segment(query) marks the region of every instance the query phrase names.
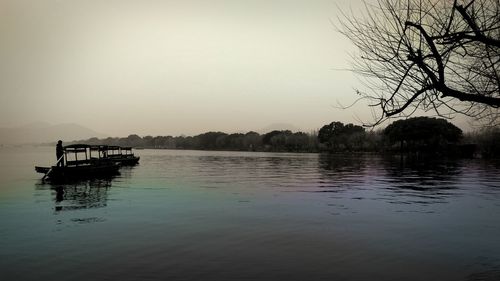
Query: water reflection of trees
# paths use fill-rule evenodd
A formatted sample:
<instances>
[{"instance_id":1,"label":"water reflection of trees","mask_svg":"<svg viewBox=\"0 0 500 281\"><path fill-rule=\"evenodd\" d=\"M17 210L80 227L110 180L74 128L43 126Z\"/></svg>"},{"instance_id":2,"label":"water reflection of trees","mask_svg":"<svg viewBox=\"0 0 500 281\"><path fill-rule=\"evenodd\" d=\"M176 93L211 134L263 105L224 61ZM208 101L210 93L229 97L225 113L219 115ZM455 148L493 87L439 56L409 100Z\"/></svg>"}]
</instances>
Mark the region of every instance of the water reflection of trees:
<instances>
[{"instance_id":1,"label":"water reflection of trees","mask_svg":"<svg viewBox=\"0 0 500 281\"><path fill-rule=\"evenodd\" d=\"M427 159L395 156L363 155L324 154L319 156L320 188L319 192L341 192L355 196L363 197L367 196L393 203L422 203L426 204L444 202L446 197L458 195L457 189L460 188L459 182L462 176L464 162L459 160ZM366 193L362 190L371 190ZM365 193L359 195L360 191Z\"/></svg>"},{"instance_id":2,"label":"water reflection of trees","mask_svg":"<svg viewBox=\"0 0 500 281\"><path fill-rule=\"evenodd\" d=\"M402 187L418 190L441 189L448 189L454 185L462 172L462 162L458 160L428 159L394 156L385 156L382 162L386 171L388 178L396 183L403 183Z\"/></svg>"},{"instance_id":3,"label":"water reflection of trees","mask_svg":"<svg viewBox=\"0 0 500 281\"><path fill-rule=\"evenodd\" d=\"M463 162L459 160L449 159L427 159L396 156L387 156L382 159L383 166L385 170L385 176L379 179L384 189L390 191L389 196L395 200L394 203L443 203L448 196L457 196L458 183L461 177L463 170Z\"/></svg>"},{"instance_id":4,"label":"water reflection of trees","mask_svg":"<svg viewBox=\"0 0 500 281\"><path fill-rule=\"evenodd\" d=\"M359 172L365 167L366 157L363 157L363 155L335 154L320 154L318 160L319 158L319 166L323 172L327 174L336 175L346 173Z\"/></svg>"},{"instance_id":5,"label":"water reflection of trees","mask_svg":"<svg viewBox=\"0 0 500 281\"><path fill-rule=\"evenodd\" d=\"M188 174L191 180L199 180L203 187L211 187L234 186L235 180L240 184L250 187L261 186L276 188L283 188L290 190L297 188L301 188L309 183L308 179L316 175L316 162L310 159L315 159L317 155L311 154L251 154L244 157L227 155L221 156L206 155L198 157L194 162L190 164ZM192 175L194 169L196 177Z\"/></svg>"},{"instance_id":6,"label":"water reflection of trees","mask_svg":"<svg viewBox=\"0 0 500 281\"><path fill-rule=\"evenodd\" d=\"M362 155L342 154L320 154L318 158L319 163L318 163L320 175L320 187L322 188L321 192L337 192L348 188L350 189L359 188L361 183L363 183L366 171L368 158Z\"/></svg>"},{"instance_id":7,"label":"water reflection of trees","mask_svg":"<svg viewBox=\"0 0 500 281\"><path fill-rule=\"evenodd\" d=\"M48 189L52 190L52 194L55 205L55 211L61 211L85 209L106 207L108 199L108 191L111 187L112 178L102 178L98 179L86 180L62 183L46 183L38 185L37 189Z\"/></svg>"}]
</instances>

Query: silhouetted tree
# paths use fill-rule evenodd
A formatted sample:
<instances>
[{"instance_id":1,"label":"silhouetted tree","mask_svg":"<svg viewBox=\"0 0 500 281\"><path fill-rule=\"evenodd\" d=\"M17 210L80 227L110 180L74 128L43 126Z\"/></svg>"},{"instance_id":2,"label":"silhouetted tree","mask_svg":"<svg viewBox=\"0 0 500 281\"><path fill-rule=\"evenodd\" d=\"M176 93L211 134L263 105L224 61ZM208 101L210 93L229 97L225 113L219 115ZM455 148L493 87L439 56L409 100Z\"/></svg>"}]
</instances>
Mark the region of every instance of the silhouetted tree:
<instances>
[{"instance_id":1,"label":"silhouetted tree","mask_svg":"<svg viewBox=\"0 0 500 281\"><path fill-rule=\"evenodd\" d=\"M183 149L201 149L200 140L199 136L195 137L189 136L187 137L183 136L179 136L174 138L176 146L176 148Z\"/></svg>"},{"instance_id":2,"label":"silhouetted tree","mask_svg":"<svg viewBox=\"0 0 500 281\"><path fill-rule=\"evenodd\" d=\"M249 150L255 150L260 147L262 146L262 136L256 132L250 131L245 134L243 142L244 142L244 149Z\"/></svg>"},{"instance_id":3,"label":"silhouetted tree","mask_svg":"<svg viewBox=\"0 0 500 281\"><path fill-rule=\"evenodd\" d=\"M473 136L469 136L469 140L478 145L479 151L484 158L500 158L500 127L494 128L486 128L476 133Z\"/></svg>"},{"instance_id":4,"label":"silhouetted tree","mask_svg":"<svg viewBox=\"0 0 500 281\"><path fill-rule=\"evenodd\" d=\"M398 143L401 149L406 148L409 150L419 150L436 151L441 149L451 143L457 143L462 136L462 131L457 127L444 119L425 117L414 117L404 120L397 120L385 128L384 133L390 145Z\"/></svg>"},{"instance_id":5,"label":"silhouetted tree","mask_svg":"<svg viewBox=\"0 0 500 281\"><path fill-rule=\"evenodd\" d=\"M366 135L363 141L363 146L364 150L369 151L374 151L372 152L378 151L382 151L384 147L384 144L381 130L376 130L378 131L370 131L366 132Z\"/></svg>"},{"instance_id":6,"label":"silhouetted tree","mask_svg":"<svg viewBox=\"0 0 500 281\"><path fill-rule=\"evenodd\" d=\"M302 132L295 132L297 133L293 133L288 139L286 145L288 150L292 151L296 151L300 152L309 150L309 137L306 133Z\"/></svg>"},{"instance_id":7,"label":"silhouetted tree","mask_svg":"<svg viewBox=\"0 0 500 281\"><path fill-rule=\"evenodd\" d=\"M202 149L215 149L218 147L217 144L217 139L222 136L227 136L227 134L222 132L206 132L208 133L204 133L194 137L199 140L199 147L195 148Z\"/></svg>"},{"instance_id":8,"label":"silhouetted tree","mask_svg":"<svg viewBox=\"0 0 500 281\"><path fill-rule=\"evenodd\" d=\"M220 137L222 142L218 147L223 148L234 150L241 150L245 149L244 142L244 134L238 133L233 133L235 134L231 134L224 136Z\"/></svg>"},{"instance_id":9,"label":"silhouetted tree","mask_svg":"<svg viewBox=\"0 0 500 281\"><path fill-rule=\"evenodd\" d=\"M445 1L427 0L379 0L375 6L366 3L366 12L364 17L358 18L346 14L342 19L342 33L350 39L361 53L354 62L354 70L367 79L368 92L358 91L362 98L372 101L372 105L380 107L382 114L376 119L376 124L391 116L410 116L418 108L426 111L431 110L441 116L451 116L458 112L479 119L486 118L493 123L499 115L500 99L500 0L449 0Z\"/></svg>"},{"instance_id":10,"label":"silhouetted tree","mask_svg":"<svg viewBox=\"0 0 500 281\"><path fill-rule=\"evenodd\" d=\"M122 138L112 138L110 137L105 139L91 138L85 141L76 141L72 143L78 143L114 145L164 149L188 149L211 150L227 150L260 151L313 152L318 151L318 135L315 131L309 134L302 132L297 132L293 133L288 130L275 130L263 135L252 131L245 134L238 133L228 134L221 132L209 132L193 136L185 136L183 135L175 137L169 136L149 136L141 137L137 135L132 135ZM344 131L350 134L344 138L343 147L355 150L362 146L366 142L366 138L357 136L355 132L364 131L361 127L350 124L345 126L342 124Z\"/></svg>"},{"instance_id":11,"label":"silhouetted tree","mask_svg":"<svg viewBox=\"0 0 500 281\"><path fill-rule=\"evenodd\" d=\"M293 133L289 130L283 130L281 131L275 130L265 134L262 138L262 143L267 151L297 151L295 152L304 151L310 151L309 146L309 138L307 134L300 132Z\"/></svg>"},{"instance_id":12,"label":"silhouetted tree","mask_svg":"<svg viewBox=\"0 0 500 281\"><path fill-rule=\"evenodd\" d=\"M365 133L365 129L361 126L350 124L345 125L341 122L333 122L329 124L324 126L319 130L318 137L319 142L327 145L329 149L337 151L344 150L361 150L363 143L363 137Z\"/></svg>"},{"instance_id":13,"label":"silhouetted tree","mask_svg":"<svg viewBox=\"0 0 500 281\"><path fill-rule=\"evenodd\" d=\"M126 146L131 146L135 147L139 146L143 146L143 139L139 136L136 134L131 134L125 139L124 140L123 144L120 144Z\"/></svg>"},{"instance_id":14,"label":"silhouetted tree","mask_svg":"<svg viewBox=\"0 0 500 281\"><path fill-rule=\"evenodd\" d=\"M327 144L328 147L333 148L337 148L338 146L338 138L337 136L341 134L341 130L343 129L344 125L343 123L339 122L332 122L331 124L325 125L319 130L318 137L319 142L322 143Z\"/></svg>"},{"instance_id":15,"label":"silhouetted tree","mask_svg":"<svg viewBox=\"0 0 500 281\"><path fill-rule=\"evenodd\" d=\"M167 146L167 137L163 136L157 136L153 138L153 147L156 148L166 148Z\"/></svg>"},{"instance_id":16,"label":"silhouetted tree","mask_svg":"<svg viewBox=\"0 0 500 281\"><path fill-rule=\"evenodd\" d=\"M267 133L263 135L262 139L262 143L265 145L271 145L271 139L273 136L281 134L281 131L277 130L273 130L273 131Z\"/></svg>"},{"instance_id":17,"label":"silhouetted tree","mask_svg":"<svg viewBox=\"0 0 500 281\"><path fill-rule=\"evenodd\" d=\"M143 138L143 146L148 147L154 147L154 138L151 136L146 136L144 137Z\"/></svg>"}]
</instances>

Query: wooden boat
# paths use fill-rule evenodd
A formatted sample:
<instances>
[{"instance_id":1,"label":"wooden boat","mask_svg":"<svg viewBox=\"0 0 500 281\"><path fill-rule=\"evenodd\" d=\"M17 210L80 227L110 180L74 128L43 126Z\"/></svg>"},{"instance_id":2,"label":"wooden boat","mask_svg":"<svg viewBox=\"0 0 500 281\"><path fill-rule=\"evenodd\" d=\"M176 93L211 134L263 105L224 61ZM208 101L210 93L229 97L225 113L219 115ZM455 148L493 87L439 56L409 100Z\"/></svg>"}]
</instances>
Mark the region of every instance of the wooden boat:
<instances>
[{"instance_id":1,"label":"wooden boat","mask_svg":"<svg viewBox=\"0 0 500 281\"><path fill-rule=\"evenodd\" d=\"M119 163L123 166L128 165L134 165L138 164L140 157L133 154L132 149L131 147L109 146L105 146L102 148L106 149L106 154L107 158L113 161L115 161Z\"/></svg>"},{"instance_id":2,"label":"wooden boat","mask_svg":"<svg viewBox=\"0 0 500 281\"><path fill-rule=\"evenodd\" d=\"M53 180L58 179L91 178L105 176L110 176L118 173L120 166L120 164L107 158L105 154L104 149L100 146L93 146L82 144L67 145L63 149L63 155L54 166L46 167L35 166L36 171L44 174L43 179L48 178Z\"/></svg>"}]
</instances>

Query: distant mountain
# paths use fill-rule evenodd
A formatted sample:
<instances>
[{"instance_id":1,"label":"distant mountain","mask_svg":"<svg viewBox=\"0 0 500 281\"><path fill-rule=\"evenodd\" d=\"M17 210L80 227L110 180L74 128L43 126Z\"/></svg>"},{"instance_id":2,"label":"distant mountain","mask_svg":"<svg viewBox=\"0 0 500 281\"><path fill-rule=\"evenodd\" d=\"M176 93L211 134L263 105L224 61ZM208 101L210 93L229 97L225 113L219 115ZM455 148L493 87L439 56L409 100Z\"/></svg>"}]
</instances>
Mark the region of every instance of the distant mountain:
<instances>
[{"instance_id":1,"label":"distant mountain","mask_svg":"<svg viewBox=\"0 0 500 281\"><path fill-rule=\"evenodd\" d=\"M36 122L21 126L12 128L0 128L0 144L30 144L56 142L58 140L69 141L85 139L96 137L100 138L107 136L77 124L69 123L52 125L44 122Z\"/></svg>"},{"instance_id":2,"label":"distant mountain","mask_svg":"<svg viewBox=\"0 0 500 281\"><path fill-rule=\"evenodd\" d=\"M280 131L285 130L289 130L293 132L297 132L302 130L290 124L286 123L275 123L259 130L259 133L264 134L270 132L274 130L278 130Z\"/></svg>"}]
</instances>

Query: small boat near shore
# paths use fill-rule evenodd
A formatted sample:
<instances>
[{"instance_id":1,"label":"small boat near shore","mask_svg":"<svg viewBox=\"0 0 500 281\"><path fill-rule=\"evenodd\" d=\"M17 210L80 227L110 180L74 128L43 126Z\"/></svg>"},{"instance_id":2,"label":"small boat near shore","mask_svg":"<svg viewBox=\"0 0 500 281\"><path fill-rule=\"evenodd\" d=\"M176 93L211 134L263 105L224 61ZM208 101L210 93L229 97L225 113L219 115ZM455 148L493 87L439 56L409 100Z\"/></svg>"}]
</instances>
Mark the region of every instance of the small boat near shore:
<instances>
[{"instance_id":1,"label":"small boat near shore","mask_svg":"<svg viewBox=\"0 0 500 281\"><path fill-rule=\"evenodd\" d=\"M138 164L140 157L139 156L135 156L133 152L132 151L132 147L110 146L102 146L102 148L106 150L106 157L111 160L119 163L123 166L127 166L134 165Z\"/></svg>"},{"instance_id":2,"label":"small boat near shore","mask_svg":"<svg viewBox=\"0 0 500 281\"><path fill-rule=\"evenodd\" d=\"M48 167L35 166L36 172L45 174L44 175L43 179L47 178L53 180L60 180L80 178L90 178L106 176L111 176L117 174L121 165L117 162L107 157L107 151L101 146L94 146L83 144L74 144L63 147L63 155L54 166Z\"/></svg>"}]
</instances>

